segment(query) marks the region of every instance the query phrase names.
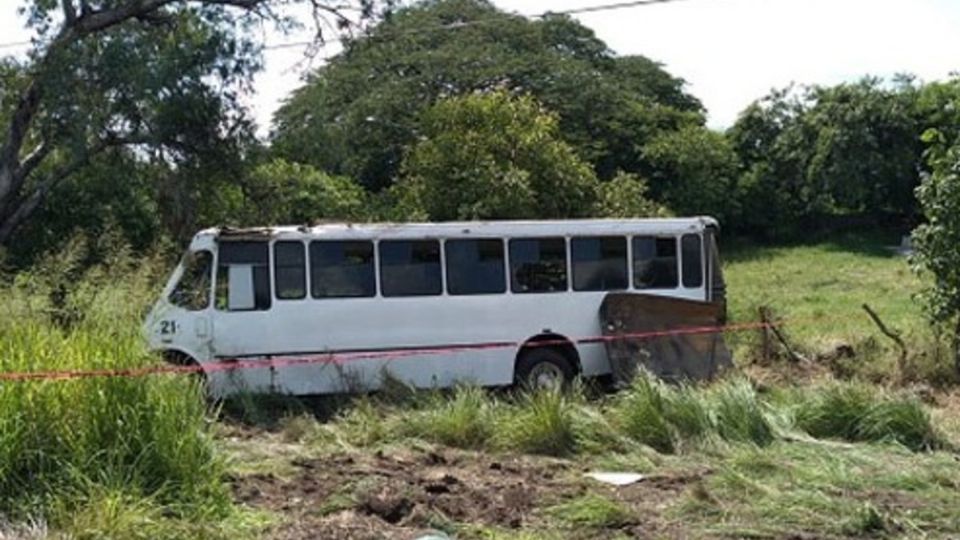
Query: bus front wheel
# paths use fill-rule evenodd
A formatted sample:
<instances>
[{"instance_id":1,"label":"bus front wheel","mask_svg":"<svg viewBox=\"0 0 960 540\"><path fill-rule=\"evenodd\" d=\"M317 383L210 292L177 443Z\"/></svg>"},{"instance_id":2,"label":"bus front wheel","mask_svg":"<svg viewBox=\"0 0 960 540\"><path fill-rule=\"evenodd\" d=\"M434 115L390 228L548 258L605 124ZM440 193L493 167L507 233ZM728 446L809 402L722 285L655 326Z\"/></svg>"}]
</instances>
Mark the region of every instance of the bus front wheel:
<instances>
[{"instance_id":1,"label":"bus front wheel","mask_svg":"<svg viewBox=\"0 0 960 540\"><path fill-rule=\"evenodd\" d=\"M515 381L518 386L531 390L550 389L560 389L571 383L576 374L574 367L569 360L561 351L551 347L532 347L522 353L518 361L515 372Z\"/></svg>"}]
</instances>

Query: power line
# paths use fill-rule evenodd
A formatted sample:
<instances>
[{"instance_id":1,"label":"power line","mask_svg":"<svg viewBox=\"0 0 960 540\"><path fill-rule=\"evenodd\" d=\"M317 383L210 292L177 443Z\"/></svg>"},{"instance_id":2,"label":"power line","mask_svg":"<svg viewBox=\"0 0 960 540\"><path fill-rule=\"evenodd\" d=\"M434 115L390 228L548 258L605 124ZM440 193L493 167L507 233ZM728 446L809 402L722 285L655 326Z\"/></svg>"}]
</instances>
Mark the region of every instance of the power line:
<instances>
[{"instance_id":1,"label":"power line","mask_svg":"<svg viewBox=\"0 0 960 540\"><path fill-rule=\"evenodd\" d=\"M531 19L544 19L551 16L564 15L575 15L619 10L660 4L664 4L682 1L683 0L632 0L572 8L564 10L548 11L540 13L527 15L514 13L509 15L519 16ZM491 17L414 29L401 32L395 32L390 35L405 35L423 33L438 30L456 30L464 27L503 22L504 18L502 15L497 17ZM275 50L315 45L317 41L309 40L264 45L263 50ZM31 45L31 41L0 43L0 49L10 48ZM348 41L352 38L341 38L331 41L342 42Z\"/></svg>"},{"instance_id":2,"label":"power line","mask_svg":"<svg viewBox=\"0 0 960 540\"><path fill-rule=\"evenodd\" d=\"M404 31L389 33L390 36L410 35L430 32L436 30L454 30L466 27L503 22L505 15L519 16L530 19L544 19L551 16L566 15L573 15L611 11L678 2L683 0L632 0L567 9L554 11L550 10L539 13L527 15L516 13L508 13L495 17L483 18L440 25L417 28ZM298 41L263 46L264 50L273 50L313 45L316 41ZM340 38L332 41L343 43L353 38Z\"/></svg>"}]
</instances>

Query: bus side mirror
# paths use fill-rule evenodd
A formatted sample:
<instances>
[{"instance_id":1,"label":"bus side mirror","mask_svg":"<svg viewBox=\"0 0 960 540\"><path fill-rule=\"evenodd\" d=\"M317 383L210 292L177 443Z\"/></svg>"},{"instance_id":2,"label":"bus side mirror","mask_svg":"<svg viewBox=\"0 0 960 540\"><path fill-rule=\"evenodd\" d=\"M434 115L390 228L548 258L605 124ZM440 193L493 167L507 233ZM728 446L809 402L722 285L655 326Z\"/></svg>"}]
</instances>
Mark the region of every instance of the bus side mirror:
<instances>
[{"instance_id":1,"label":"bus side mirror","mask_svg":"<svg viewBox=\"0 0 960 540\"><path fill-rule=\"evenodd\" d=\"M231 265L229 268L228 281L229 285L228 292L228 310L251 310L255 308L253 269L252 265Z\"/></svg>"}]
</instances>

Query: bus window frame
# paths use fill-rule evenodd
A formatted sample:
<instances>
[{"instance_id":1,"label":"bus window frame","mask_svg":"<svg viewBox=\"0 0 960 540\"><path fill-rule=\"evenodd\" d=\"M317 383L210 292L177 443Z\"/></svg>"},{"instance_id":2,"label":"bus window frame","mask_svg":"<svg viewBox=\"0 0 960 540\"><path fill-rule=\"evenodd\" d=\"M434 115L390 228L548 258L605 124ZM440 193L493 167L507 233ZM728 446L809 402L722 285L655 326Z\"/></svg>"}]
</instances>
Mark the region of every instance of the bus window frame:
<instances>
[{"instance_id":1,"label":"bus window frame","mask_svg":"<svg viewBox=\"0 0 960 540\"><path fill-rule=\"evenodd\" d=\"M510 285L509 281L510 273L508 247L505 237L484 236L486 237L451 237L443 238L441 247L442 251L444 282L444 295L454 297L486 296L501 295L510 293ZM447 244L451 242L466 242L468 241L480 242L485 241L495 241L500 244L501 252L501 280L502 290L498 291L488 292L455 293L450 290L450 275L449 259L447 255Z\"/></svg>"},{"instance_id":2,"label":"bus window frame","mask_svg":"<svg viewBox=\"0 0 960 540\"><path fill-rule=\"evenodd\" d=\"M271 293L274 300L285 302L306 300L310 295L310 281L309 276L310 272L308 246L307 242L300 239L278 239L271 242L270 249L270 264L272 268L271 283ZM281 297L278 293L278 282L279 276L276 250L278 244L300 244L303 264L303 294L296 297Z\"/></svg>"},{"instance_id":3,"label":"bus window frame","mask_svg":"<svg viewBox=\"0 0 960 540\"><path fill-rule=\"evenodd\" d=\"M377 281L377 297L386 299L407 298L427 298L448 296L445 269L445 254L444 243L447 238L441 237L430 237L426 238L396 238L376 239L375 246L376 253L375 257ZM419 294L386 294L383 285L383 279L384 267L382 263L382 254L380 250L383 243L398 243L400 242L416 243L427 242L431 242L436 243L438 250L438 260L439 288L438 292L434 292Z\"/></svg>"},{"instance_id":4,"label":"bus window frame","mask_svg":"<svg viewBox=\"0 0 960 540\"><path fill-rule=\"evenodd\" d=\"M630 290L632 286L631 265L632 260L631 255L632 240L628 235L622 234L595 234L591 235L581 235L568 237L567 242L568 260L569 258L568 270L569 292L609 292L626 291ZM573 256L573 246L575 241L580 240L596 240L601 241L605 239L620 239L625 243L624 248L624 269L625 286L617 288L577 288L575 271Z\"/></svg>"},{"instance_id":5,"label":"bus window frame","mask_svg":"<svg viewBox=\"0 0 960 540\"><path fill-rule=\"evenodd\" d=\"M309 276L309 287L308 298L312 301L325 301L355 299L353 300L376 298L382 297L380 293L379 258L379 240L367 238L315 238L307 241L307 269ZM318 296L314 294L313 283L313 255L312 248L315 243L319 245L326 243L362 243L369 244L371 251L370 263L373 276L373 287L372 294L354 295L332 295Z\"/></svg>"},{"instance_id":6,"label":"bus window frame","mask_svg":"<svg viewBox=\"0 0 960 540\"><path fill-rule=\"evenodd\" d=\"M678 290L682 289L682 256L680 242L680 235L674 232L661 234L653 233L636 234L628 236L629 248L629 272L630 290L643 291L665 291ZM634 243L636 238L650 238L655 240L671 238L673 240L675 252L675 259L676 285L665 287L642 287L638 286L636 271L636 263L635 259L636 253Z\"/></svg>"},{"instance_id":7,"label":"bus window frame","mask_svg":"<svg viewBox=\"0 0 960 540\"><path fill-rule=\"evenodd\" d=\"M507 260L506 267L508 275L507 288L510 294L522 295L539 294L546 294L569 293L573 292L571 280L571 264L570 235L547 235L545 236L513 236L505 237L506 243L506 252ZM530 291L516 290L514 286L514 279L512 247L514 241L526 241L529 240L562 240L564 251L564 266L565 288L556 290L540 290Z\"/></svg>"},{"instance_id":8,"label":"bus window frame","mask_svg":"<svg viewBox=\"0 0 960 540\"><path fill-rule=\"evenodd\" d=\"M705 244L703 235L699 232L684 232L678 238L678 260L680 264L678 278L680 287L687 290L700 290L704 288L706 284L705 251ZM683 239L687 237L694 237L697 239L699 248L698 252L699 256L699 285L687 286L684 271L684 261L687 259L683 253Z\"/></svg>"}]
</instances>

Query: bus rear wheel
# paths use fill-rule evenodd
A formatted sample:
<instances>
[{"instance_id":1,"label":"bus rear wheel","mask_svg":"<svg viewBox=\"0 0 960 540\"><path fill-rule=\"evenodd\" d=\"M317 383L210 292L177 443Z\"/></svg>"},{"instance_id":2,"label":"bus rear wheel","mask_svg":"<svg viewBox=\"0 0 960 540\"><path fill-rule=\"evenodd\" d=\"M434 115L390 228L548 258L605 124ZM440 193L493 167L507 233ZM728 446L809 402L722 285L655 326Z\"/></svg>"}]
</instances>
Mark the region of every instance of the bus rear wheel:
<instances>
[{"instance_id":1,"label":"bus rear wheel","mask_svg":"<svg viewBox=\"0 0 960 540\"><path fill-rule=\"evenodd\" d=\"M515 381L518 386L530 390L552 389L552 390L565 388L572 382L576 374L574 367L567 357L560 351L555 348L547 347L535 347L527 350L520 355L515 371Z\"/></svg>"}]
</instances>

